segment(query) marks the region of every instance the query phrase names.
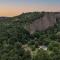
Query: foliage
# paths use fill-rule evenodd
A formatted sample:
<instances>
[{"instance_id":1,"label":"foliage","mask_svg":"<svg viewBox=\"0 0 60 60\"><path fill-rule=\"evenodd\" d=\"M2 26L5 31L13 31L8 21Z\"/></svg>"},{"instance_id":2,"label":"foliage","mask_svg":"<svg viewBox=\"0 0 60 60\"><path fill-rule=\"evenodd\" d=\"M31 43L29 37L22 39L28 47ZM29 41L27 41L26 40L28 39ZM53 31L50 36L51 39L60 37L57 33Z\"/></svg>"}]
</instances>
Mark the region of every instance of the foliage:
<instances>
[{"instance_id":1,"label":"foliage","mask_svg":"<svg viewBox=\"0 0 60 60\"><path fill-rule=\"evenodd\" d=\"M38 49L36 56L35 54L34 60L50 60L49 57L48 53L42 49L40 49L39 51Z\"/></svg>"},{"instance_id":2,"label":"foliage","mask_svg":"<svg viewBox=\"0 0 60 60\"><path fill-rule=\"evenodd\" d=\"M37 31L32 35L28 34L30 33L24 29L24 27L25 25L30 23L37 19L41 18L42 17L43 17L45 12L39 13L41 12L30 12L28 13L24 13L18 16L12 17L10 18L9 16L6 20L4 17L2 21L0 18L0 60L33 60L33 59L36 60L60 60L60 22L56 22L58 23L52 28L50 28L44 31L39 32ZM21 47L25 44L29 44L27 45L31 46L32 50L36 50L36 47L38 49L40 45L44 45L48 47L48 50L47 51L43 50L39 50L36 54L34 58L32 59L33 55L32 57L31 51L27 51L23 48ZM60 19L56 19L59 20L60 20Z\"/></svg>"}]
</instances>

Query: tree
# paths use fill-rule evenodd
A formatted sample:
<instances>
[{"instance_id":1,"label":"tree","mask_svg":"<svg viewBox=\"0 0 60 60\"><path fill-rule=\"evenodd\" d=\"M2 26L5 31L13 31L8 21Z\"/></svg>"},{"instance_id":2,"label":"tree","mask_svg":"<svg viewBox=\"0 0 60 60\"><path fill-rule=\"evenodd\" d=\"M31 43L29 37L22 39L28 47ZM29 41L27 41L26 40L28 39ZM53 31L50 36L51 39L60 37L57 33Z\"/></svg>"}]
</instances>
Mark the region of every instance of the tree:
<instances>
[{"instance_id":1,"label":"tree","mask_svg":"<svg viewBox=\"0 0 60 60\"><path fill-rule=\"evenodd\" d=\"M24 60L31 60L32 58L31 53L28 49L24 54L23 58L21 59Z\"/></svg>"},{"instance_id":2,"label":"tree","mask_svg":"<svg viewBox=\"0 0 60 60\"><path fill-rule=\"evenodd\" d=\"M50 60L49 53L48 55L47 51L44 51L43 49L39 49L41 50L38 50L34 58L34 60Z\"/></svg>"},{"instance_id":3,"label":"tree","mask_svg":"<svg viewBox=\"0 0 60 60\"><path fill-rule=\"evenodd\" d=\"M55 41L53 42L51 42L48 46L48 50L52 51L56 51L55 52L60 50L60 43Z\"/></svg>"}]
</instances>

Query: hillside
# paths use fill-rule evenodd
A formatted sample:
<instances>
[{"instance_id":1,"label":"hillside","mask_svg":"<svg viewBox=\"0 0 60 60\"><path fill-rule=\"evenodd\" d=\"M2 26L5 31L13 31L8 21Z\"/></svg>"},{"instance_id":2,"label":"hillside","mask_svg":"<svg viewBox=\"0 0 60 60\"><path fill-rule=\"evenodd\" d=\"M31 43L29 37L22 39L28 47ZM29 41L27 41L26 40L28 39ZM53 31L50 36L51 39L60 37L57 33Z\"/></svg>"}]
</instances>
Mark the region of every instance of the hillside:
<instances>
[{"instance_id":1,"label":"hillside","mask_svg":"<svg viewBox=\"0 0 60 60\"><path fill-rule=\"evenodd\" d=\"M60 12L31 12L27 13L24 13L20 15L12 17L0 17L0 60L60 60Z\"/></svg>"},{"instance_id":2,"label":"hillside","mask_svg":"<svg viewBox=\"0 0 60 60\"><path fill-rule=\"evenodd\" d=\"M24 28L28 31L29 31L30 34L34 33L36 31L42 31L46 30L50 27L54 27L54 26L57 22L58 21L60 20L60 12L31 12L27 13L23 13L22 15L16 16L16 20L21 21L19 22L25 23L25 24Z\"/></svg>"}]
</instances>

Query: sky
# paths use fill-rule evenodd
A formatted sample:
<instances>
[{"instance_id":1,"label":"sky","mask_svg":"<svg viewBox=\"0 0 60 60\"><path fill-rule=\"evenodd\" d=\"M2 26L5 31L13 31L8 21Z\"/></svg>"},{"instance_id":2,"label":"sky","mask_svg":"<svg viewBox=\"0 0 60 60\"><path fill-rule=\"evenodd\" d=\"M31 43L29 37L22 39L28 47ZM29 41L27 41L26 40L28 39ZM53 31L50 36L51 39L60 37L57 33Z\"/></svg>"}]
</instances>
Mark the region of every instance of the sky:
<instances>
[{"instance_id":1,"label":"sky","mask_svg":"<svg viewBox=\"0 0 60 60\"><path fill-rule=\"evenodd\" d=\"M41 11L39 12L43 11L56 12L54 11L59 12L60 12L60 0L0 0L0 16L15 16L25 12L30 12L37 11Z\"/></svg>"}]
</instances>

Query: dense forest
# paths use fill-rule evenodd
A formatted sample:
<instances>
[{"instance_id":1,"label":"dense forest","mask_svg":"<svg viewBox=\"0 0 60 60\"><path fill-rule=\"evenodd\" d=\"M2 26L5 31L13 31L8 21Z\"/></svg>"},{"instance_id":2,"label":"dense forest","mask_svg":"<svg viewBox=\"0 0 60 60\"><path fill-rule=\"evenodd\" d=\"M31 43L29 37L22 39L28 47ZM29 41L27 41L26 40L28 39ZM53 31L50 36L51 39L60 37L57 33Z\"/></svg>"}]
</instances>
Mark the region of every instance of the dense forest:
<instances>
[{"instance_id":1,"label":"dense forest","mask_svg":"<svg viewBox=\"0 0 60 60\"><path fill-rule=\"evenodd\" d=\"M54 27L51 27L47 29L44 31L37 31L32 34L31 34L25 29L24 28L25 25L28 24L32 23L33 21L40 18L44 16L44 12L39 13L41 12L30 12L28 13L24 13L20 15L12 17L5 17L7 18L1 17L0 20L0 60L60 60L60 20L59 22L60 19L58 19L56 25L55 23Z\"/></svg>"}]
</instances>

